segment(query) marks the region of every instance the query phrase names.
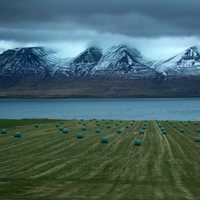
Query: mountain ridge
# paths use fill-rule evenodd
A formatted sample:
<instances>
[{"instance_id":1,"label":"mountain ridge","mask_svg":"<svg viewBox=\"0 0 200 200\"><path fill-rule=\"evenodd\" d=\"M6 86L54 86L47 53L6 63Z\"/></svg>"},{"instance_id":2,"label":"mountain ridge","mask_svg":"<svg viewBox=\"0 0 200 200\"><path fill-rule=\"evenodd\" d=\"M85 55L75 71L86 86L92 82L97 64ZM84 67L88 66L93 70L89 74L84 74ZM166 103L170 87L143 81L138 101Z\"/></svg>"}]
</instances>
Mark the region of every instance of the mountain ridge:
<instances>
[{"instance_id":1,"label":"mountain ridge","mask_svg":"<svg viewBox=\"0 0 200 200\"><path fill-rule=\"evenodd\" d=\"M58 82L74 80L78 81L83 79L88 80L145 80L165 80L171 78L178 79L182 77L188 77L191 79L192 76L200 76L200 48L196 46L191 47L182 52L181 53L163 61L157 62L152 65L150 61L145 59L140 52L136 49L123 44L118 45L109 48L105 53L101 48L94 46L89 47L78 55L69 59L60 59L53 50L42 47L26 47L7 50L0 54L0 87L8 87L22 85L31 85L44 84L44 82Z\"/></svg>"}]
</instances>

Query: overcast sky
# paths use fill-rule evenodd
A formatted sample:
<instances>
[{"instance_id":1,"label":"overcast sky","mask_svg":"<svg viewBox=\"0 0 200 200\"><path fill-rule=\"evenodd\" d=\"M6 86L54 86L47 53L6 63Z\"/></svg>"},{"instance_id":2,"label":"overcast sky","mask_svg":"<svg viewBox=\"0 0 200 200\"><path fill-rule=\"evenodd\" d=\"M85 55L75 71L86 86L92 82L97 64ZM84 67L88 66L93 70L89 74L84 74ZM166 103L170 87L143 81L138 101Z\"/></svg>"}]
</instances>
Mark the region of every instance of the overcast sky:
<instances>
[{"instance_id":1,"label":"overcast sky","mask_svg":"<svg viewBox=\"0 0 200 200\"><path fill-rule=\"evenodd\" d=\"M74 56L84 49L88 46L93 45L99 46L103 48L107 48L112 45L124 43L139 49L143 55L149 58L157 59L166 58L180 52L187 47L200 44L200 0L108 0L0 0L0 49L4 49L23 46L30 46L43 45L56 48L61 51L62 57L69 57Z\"/></svg>"}]
</instances>

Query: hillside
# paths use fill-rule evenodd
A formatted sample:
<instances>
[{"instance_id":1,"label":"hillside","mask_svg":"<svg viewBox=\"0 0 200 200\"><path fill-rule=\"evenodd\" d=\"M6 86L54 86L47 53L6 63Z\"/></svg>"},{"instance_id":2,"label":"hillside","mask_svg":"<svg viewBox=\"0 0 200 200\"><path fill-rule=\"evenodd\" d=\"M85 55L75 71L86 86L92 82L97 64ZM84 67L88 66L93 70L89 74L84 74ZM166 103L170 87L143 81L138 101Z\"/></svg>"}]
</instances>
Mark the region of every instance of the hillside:
<instances>
[{"instance_id":1,"label":"hillside","mask_svg":"<svg viewBox=\"0 0 200 200\"><path fill-rule=\"evenodd\" d=\"M196 46L189 48L177 55L164 61L158 61L153 64L150 60L146 60L137 49L122 44L111 47L106 51L96 47L89 47L78 55L72 58L59 58L57 53L52 50L47 49L43 47L30 47L13 49L7 50L0 54L0 97L31 97L38 98L43 97L47 98L56 97L187 97L200 96L200 90L199 86L200 80L200 48Z\"/></svg>"},{"instance_id":2,"label":"hillside","mask_svg":"<svg viewBox=\"0 0 200 200\"><path fill-rule=\"evenodd\" d=\"M1 120L0 123L1 132L0 137L0 194L2 199L16 199L25 200L30 199L37 200L96 199L115 200L119 199L158 200L169 200L173 199L180 200L195 200L199 199L200 193L199 187L200 183L200 169L199 165L200 161L200 144L197 140L199 135L200 122L191 122L151 121L147 122L143 121L98 121L94 120L86 121L27 120L20 121L10 120Z\"/></svg>"}]
</instances>

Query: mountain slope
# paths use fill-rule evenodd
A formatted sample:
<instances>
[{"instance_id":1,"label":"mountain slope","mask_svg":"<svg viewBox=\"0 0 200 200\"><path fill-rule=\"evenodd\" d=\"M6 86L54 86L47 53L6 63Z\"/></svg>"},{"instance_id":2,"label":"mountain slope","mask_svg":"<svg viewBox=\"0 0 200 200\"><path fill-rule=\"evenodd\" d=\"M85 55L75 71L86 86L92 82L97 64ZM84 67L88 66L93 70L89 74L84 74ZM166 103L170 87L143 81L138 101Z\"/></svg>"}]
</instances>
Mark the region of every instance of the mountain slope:
<instances>
[{"instance_id":1,"label":"mountain slope","mask_svg":"<svg viewBox=\"0 0 200 200\"><path fill-rule=\"evenodd\" d=\"M167 76L185 76L196 75L200 75L200 47L194 46L189 48L177 55L164 61L159 62L154 65L155 68L160 72L161 72Z\"/></svg>"},{"instance_id":2,"label":"mountain slope","mask_svg":"<svg viewBox=\"0 0 200 200\"><path fill-rule=\"evenodd\" d=\"M91 75L91 71L97 64L102 56L102 52L99 48L95 47L90 47L84 51L76 57L71 60L64 65L60 67L56 73L56 76L60 76L62 75L66 77L83 77L81 78L87 77Z\"/></svg>"},{"instance_id":3,"label":"mountain slope","mask_svg":"<svg viewBox=\"0 0 200 200\"><path fill-rule=\"evenodd\" d=\"M11 49L6 51L1 54L0 55L0 78L1 82L15 83L16 81L25 80L35 81L39 80L43 80L46 78L51 76L51 73L53 73L54 67L56 61L54 55L53 57L53 52L42 47L29 47L25 48L21 48Z\"/></svg>"},{"instance_id":4,"label":"mountain slope","mask_svg":"<svg viewBox=\"0 0 200 200\"><path fill-rule=\"evenodd\" d=\"M136 78L141 77L139 78L151 77L155 76L157 74L155 70L148 67L146 63L147 63L143 58L141 54L135 49L133 49L125 45L116 45L118 46L114 46L105 53L101 59L96 67L94 67L93 72L94 75L114 76L121 77Z\"/></svg>"}]
</instances>

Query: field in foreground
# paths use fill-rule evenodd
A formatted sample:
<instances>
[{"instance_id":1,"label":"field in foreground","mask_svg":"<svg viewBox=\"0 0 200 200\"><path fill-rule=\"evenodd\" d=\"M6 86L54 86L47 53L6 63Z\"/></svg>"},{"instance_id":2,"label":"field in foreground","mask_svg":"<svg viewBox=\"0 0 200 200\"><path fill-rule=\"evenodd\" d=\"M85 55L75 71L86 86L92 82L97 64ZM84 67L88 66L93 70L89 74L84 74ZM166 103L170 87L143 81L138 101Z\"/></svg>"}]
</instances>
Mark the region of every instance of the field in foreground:
<instances>
[{"instance_id":1,"label":"field in foreground","mask_svg":"<svg viewBox=\"0 0 200 200\"><path fill-rule=\"evenodd\" d=\"M54 200L79 199L126 200L155 200L159 199L168 200L200 199L200 122L145 121L109 121L104 120L98 121L94 120L86 121L27 120L0 120L0 199L5 200L18 199L23 200Z\"/></svg>"}]
</instances>

